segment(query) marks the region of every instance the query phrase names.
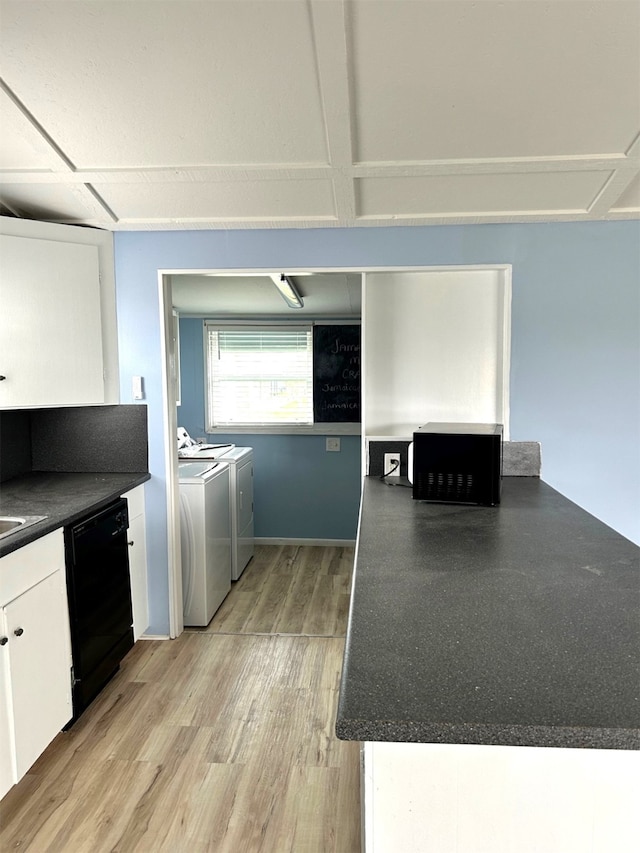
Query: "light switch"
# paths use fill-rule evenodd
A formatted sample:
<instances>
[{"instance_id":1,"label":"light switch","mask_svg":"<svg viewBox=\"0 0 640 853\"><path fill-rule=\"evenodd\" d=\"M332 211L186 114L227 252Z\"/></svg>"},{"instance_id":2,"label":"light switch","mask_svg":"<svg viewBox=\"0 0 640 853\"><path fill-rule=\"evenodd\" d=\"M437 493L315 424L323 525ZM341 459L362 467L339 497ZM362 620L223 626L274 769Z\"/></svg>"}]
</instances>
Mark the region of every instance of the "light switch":
<instances>
[{"instance_id":1,"label":"light switch","mask_svg":"<svg viewBox=\"0 0 640 853\"><path fill-rule=\"evenodd\" d=\"M326 437L326 451L331 452L339 452L341 448L340 445L340 438L336 437Z\"/></svg>"},{"instance_id":2,"label":"light switch","mask_svg":"<svg viewBox=\"0 0 640 853\"><path fill-rule=\"evenodd\" d=\"M140 400L144 399L143 376L132 376L132 398L135 400Z\"/></svg>"}]
</instances>

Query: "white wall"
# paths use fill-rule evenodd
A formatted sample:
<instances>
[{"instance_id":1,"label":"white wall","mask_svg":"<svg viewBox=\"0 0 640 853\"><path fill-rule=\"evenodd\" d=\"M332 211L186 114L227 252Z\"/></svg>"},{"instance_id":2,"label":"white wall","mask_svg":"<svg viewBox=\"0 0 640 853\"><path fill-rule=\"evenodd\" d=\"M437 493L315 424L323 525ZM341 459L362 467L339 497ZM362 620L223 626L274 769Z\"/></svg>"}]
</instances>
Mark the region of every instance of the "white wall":
<instances>
[{"instance_id":1,"label":"white wall","mask_svg":"<svg viewBox=\"0 0 640 853\"><path fill-rule=\"evenodd\" d=\"M640 222L603 222L367 228L283 229L234 231L118 232L115 236L122 402L130 401L132 375L144 375L149 417L149 460L153 477L145 489L149 519L150 618L153 633L166 633L168 624L166 501L166 472L162 428L162 388L158 270L348 268L358 271L431 266L512 266L513 292L510 403L511 440L543 442L543 477L549 484L628 537L640 543L638 503L640 490L638 365L640 357L638 327L640 288Z\"/></svg>"},{"instance_id":2,"label":"white wall","mask_svg":"<svg viewBox=\"0 0 640 853\"><path fill-rule=\"evenodd\" d=\"M508 438L508 422L510 285L508 270L470 268L420 272L367 273L364 277L363 316L364 431L366 435L410 435L414 429L428 421L502 423Z\"/></svg>"}]
</instances>

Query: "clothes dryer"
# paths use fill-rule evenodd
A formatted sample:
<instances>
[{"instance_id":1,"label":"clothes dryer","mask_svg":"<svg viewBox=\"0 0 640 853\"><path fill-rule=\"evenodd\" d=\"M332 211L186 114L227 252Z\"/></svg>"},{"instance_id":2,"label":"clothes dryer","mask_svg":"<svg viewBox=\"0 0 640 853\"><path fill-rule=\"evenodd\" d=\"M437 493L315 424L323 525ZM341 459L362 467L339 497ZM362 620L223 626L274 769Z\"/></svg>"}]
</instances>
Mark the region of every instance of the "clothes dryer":
<instances>
[{"instance_id":1,"label":"clothes dryer","mask_svg":"<svg viewBox=\"0 0 640 853\"><path fill-rule=\"evenodd\" d=\"M215 461L194 462L180 462L179 467L179 486L181 529L181 544L184 622L185 626L207 626L231 588L231 532L229 466L225 462Z\"/></svg>"},{"instance_id":2,"label":"clothes dryer","mask_svg":"<svg viewBox=\"0 0 640 853\"><path fill-rule=\"evenodd\" d=\"M253 475L253 448L236 446L219 456L220 461L228 463L230 470L231 549L231 576L234 581L239 579L254 553Z\"/></svg>"}]
</instances>

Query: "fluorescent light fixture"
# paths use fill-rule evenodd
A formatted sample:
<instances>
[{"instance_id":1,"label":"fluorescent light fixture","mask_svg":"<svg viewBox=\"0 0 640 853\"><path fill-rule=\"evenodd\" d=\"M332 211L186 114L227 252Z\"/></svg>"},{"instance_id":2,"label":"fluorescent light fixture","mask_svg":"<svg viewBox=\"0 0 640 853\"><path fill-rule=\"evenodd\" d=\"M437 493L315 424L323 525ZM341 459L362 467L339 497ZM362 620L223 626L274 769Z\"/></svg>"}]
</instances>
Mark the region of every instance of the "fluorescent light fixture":
<instances>
[{"instance_id":1,"label":"fluorescent light fixture","mask_svg":"<svg viewBox=\"0 0 640 853\"><path fill-rule=\"evenodd\" d=\"M192 273L195 275L200 275L204 277L216 277L225 278L234 277L247 278L254 277L258 278L269 277L273 278L275 274L270 274L266 272L262 272L246 271L242 272L230 271L225 271L223 272L204 272ZM288 274L292 276L298 277L302 276L311 276L313 273L306 271L296 271ZM178 275L191 275L190 271Z\"/></svg>"},{"instance_id":2,"label":"fluorescent light fixture","mask_svg":"<svg viewBox=\"0 0 640 853\"><path fill-rule=\"evenodd\" d=\"M303 307L303 300L289 277L283 274L270 276L281 295L289 307L298 309Z\"/></svg>"}]
</instances>

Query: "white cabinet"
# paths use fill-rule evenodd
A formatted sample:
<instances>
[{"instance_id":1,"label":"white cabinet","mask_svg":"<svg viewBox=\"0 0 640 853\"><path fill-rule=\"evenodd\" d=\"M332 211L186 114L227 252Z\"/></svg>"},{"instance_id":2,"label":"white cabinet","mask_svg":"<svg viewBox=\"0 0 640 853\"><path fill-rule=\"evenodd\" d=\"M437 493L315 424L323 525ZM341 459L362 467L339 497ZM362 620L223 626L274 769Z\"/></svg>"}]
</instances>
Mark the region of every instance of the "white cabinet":
<instances>
[{"instance_id":1,"label":"white cabinet","mask_svg":"<svg viewBox=\"0 0 640 853\"><path fill-rule=\"evenodd\" d=\"M3 626L0 625L0 667L0 798L5 794L14 783L15 775L13 749L13 731L10 704L8 700L9 683L9 660L5 648L8 642L8 637L3 632Z\"/></svg>"},{"instance_id":2,"label":"white cabinet","mask_svg":"<svg viewBox=\"0 0 640 853\"><path fill-rule=\"evenodd\" d=\"M0 559L0 674L2 690L0 696L0 797L22 777L72 716L71 683L71 650L65 574L63 534L60 529Z\"/></svg>"},{"instance_id":3,"label":"white cabinet","mask_svg":"<svg viewBox=\"0 0 640 853\"><path fill-rule=\"evenodd\" d=\"M60 572L55 572L5 607L5 632L9 639L7 646L9 653L14 734L16 745L16 772L19 780L51 741L72 716L70 690L71 678L64 633L64 611L67 605L65 591Z\"/></svg>"},{"instance_id":4,"label":"white cabinet","mask_svg":"<svg viewBox=\"0 0 640 853\"><path fill-rule=\"evenodd\" d=\"M144 491L145 486L141 485L123 495L128 501L129 523L128 535L132 606L133 614L133 629L135 642L145 632L149 625L146 542Z\"/></svg>"},{"instance_id":5,"label":"white cabinet","mask_svg":"<svg viewBox=\"0 0 640 853\"><path fill-rule=\"evenodd\" d=\"M100 404L105 402L99 259L98 246L0 234L0 377L0 408L22 408L39 406Z\"/></svg>"}]
</instances>

